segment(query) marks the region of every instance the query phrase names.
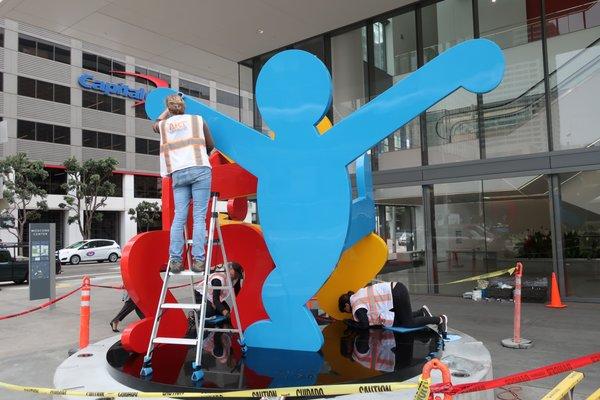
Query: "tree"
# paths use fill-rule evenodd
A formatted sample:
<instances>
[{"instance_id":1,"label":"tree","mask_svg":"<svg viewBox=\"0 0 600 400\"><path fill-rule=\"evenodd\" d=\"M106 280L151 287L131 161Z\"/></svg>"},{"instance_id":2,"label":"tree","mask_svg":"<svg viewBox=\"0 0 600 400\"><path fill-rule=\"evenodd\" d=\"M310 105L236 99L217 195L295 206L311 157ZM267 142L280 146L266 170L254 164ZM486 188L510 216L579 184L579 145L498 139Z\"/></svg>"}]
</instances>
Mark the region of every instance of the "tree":
<instances>
[{"instance_id":1,"label":"tree","mask_svg":"<svg viewBox=\"0 0 600 400\"><path fill-rule=\"evenodd\" d=\"M135 209L130 208L128 212L131 220L136 221L138 228L145 232L149 231L151 227L161 220L161 211L159 206L157 202L142 201L137 205Z\"/></svg>"},{"instance_id":2,"label":"tree","mask_svg":"<svg viewBox=\"0 0 600 400\"><path fill-rule=\"evenodd\" d=\"M102 221L102 214L97 211L106 205L107 197L112 196L115 192L116 185L109 180L118 164L116 160L112 158L87 160L82 163L72 156L62 164L66 167L67 182L61 186L66 190L67 195L63 196L65 202L58 206L69 211L68 224L76 223L84 240L91 237L91 230L93 221Z\"/></svg>"},{"instance_id":3,"label":"tree","mask_svg":"<svg viewBox=\"0 0 600 400\"><path fill-rule=\"evenodd\" d=\"M8 206L2 217L2 228L8 229L10 233L14 235L18 242L22 242L26 223L40 218L41 212L47 210L47 201L46 203L47 192L38 184L48 178L48 172L44 170L44 164L40 161L30 161L25 153L18 153L18 154L6 157L4 160L0 160L0 173L4 180L3 196ZM35 204L38 209L27 209L31 204Z\"/></svg>"}]
</instances>

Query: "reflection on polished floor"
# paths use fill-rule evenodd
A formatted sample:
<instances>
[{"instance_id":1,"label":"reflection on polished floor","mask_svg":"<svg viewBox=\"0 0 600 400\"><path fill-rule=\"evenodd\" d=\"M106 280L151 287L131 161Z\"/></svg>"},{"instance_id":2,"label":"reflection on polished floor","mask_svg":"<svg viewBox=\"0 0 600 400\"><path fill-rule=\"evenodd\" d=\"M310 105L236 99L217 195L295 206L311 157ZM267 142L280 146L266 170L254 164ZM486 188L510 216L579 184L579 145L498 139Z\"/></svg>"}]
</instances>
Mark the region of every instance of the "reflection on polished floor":
<instances>
[{"instance_id":1,"label":"reflection on polished floor","mask_svg":"<svg viewBox=\"0 0 600 400\"><path fill-rule=\"evenodd\" d=\"M194 350L183 346L163 345L156 348L153 358L154 375L148 381L138 378L144 354L131 354L122 349L119 343L115 344L107 354L107 360L111 367L111 375L125 385L141 390L154 391L185 389L210 390L226 390L299 386L356 382L372 382L403 381L418 375L428 358L442 355L443 342L438 333L430 329L417 332L401 334L379 329L364 331L351 330L340 320L324 327L325 344L318 353L250 348L243 358L235 335L224 333L205 334L202 361L205 378L196 388L190 378L192 371L191 365L194 357Z\"/></svg>"}]
</instances>

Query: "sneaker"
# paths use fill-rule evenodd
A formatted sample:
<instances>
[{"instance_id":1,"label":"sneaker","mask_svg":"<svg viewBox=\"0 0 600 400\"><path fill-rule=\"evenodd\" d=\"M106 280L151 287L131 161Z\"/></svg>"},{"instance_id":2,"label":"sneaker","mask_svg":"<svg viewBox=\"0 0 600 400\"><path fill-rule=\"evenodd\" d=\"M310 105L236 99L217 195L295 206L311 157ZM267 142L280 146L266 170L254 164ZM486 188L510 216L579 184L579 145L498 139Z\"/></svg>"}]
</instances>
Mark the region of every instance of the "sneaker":
<instances>
[{"instance_id":1,"label":"sneaker","mask_svg":"<svg viewBox=\"0 0 600 400\"><path fill-rule=\"evenodd\" d=\"M191 271L195 273L203 273L204 271L205 265L205 261L203 260L194 260L191 267Z\"/></svg>"},{"instance_id":2,"label":"sneaker","mask_svg":"<svg viewBox=\"0 0 600 400\"><path fill-rule=\"evenodd\" d=\"M428 317L433 317L433 316L429 309L426 305L423 305L421 309L423 314L423 316Z\"/></svg>"},{"instance_id":3,"label":"sneaker","mask_svg":"<svg viewBox=\"0 0 600 400\"><path fill-rule=\"evenodd\" d=\"M442 336L445 340L447 336L447 333L448 317L445 315L441 315L442 322L438 325L438 331Z\"/></svg>"},{"instance_id":4,"label":"sneaker","mask_svg":"<svg viewBox=\"0 0 600 400\"><path fill-rule=\"evenodd\" d=\"M183 268L183 264L181 260L177 260L171 259L170 262L170 272L176 274L182 272Z\"/></svg>"}]
</instances>

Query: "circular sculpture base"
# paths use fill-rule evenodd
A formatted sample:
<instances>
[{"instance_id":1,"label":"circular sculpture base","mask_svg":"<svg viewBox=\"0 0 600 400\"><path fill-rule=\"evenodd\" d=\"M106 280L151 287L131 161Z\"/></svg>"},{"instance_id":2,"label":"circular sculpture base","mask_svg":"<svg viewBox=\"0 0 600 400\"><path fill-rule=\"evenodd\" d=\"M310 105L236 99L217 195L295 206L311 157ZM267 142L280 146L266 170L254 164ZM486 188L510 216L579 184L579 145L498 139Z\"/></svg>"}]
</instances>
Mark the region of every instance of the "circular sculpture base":
<instances>
[{"instance_id":1,"label":"circular sculpture base","mask_svg":"<svg viewBox=\"0 0 600 400\"><path fill-rule=\"evenodd\" d=\"M152 360L153 374L149 379L140 378L140 371L144 355L131 353L123 349L117 336L91 345L68 358L56 371L54 382L57 388L74 387L88 391L203 392L219 392L251 389L260 390L282 387L340 384L345 383L416 382L424 364L432 357L439 358L449 366L455 383L475 382L491 378L491 362L489 353L480 342L459 332L453 332L450 342L444 342L436 332L430 329L402 334L380 329L359 332L347 329L345 324L337 322L323 328L325 344L319 353L250 348L243 357L235 335L210 333L204 337L202 365L204 380L195 383L191 378L195 351L193 347L170 345L157 346ZM412 399L415 391L403 391L392 394L395 399ZM375 398L386 398L383 394L369 394ZM360 394L347 396L351 399Z\"/></svg>"}]
</instances>

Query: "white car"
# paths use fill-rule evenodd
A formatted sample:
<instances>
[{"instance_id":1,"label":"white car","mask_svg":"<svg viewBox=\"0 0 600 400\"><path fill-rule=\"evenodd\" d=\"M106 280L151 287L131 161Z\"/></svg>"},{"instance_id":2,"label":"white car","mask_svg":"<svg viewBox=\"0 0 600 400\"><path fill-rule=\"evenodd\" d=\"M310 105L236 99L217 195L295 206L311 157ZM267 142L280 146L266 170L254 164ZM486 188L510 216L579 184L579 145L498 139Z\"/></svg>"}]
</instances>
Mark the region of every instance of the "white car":
<instances>
[{"instance_id":1,"label":"white car","mask_svg":"<svg viewBox=\"0 0 600 400\"><path fill-rule=\"evenodd\" d=\"M76 265L83 261L94 261L101 262L108 261L114 263L121 257L121 248L114 240L94 239L80 241L71 245L66 248L58 250L57 253L59 259L61 263L68 263Z\"/></svg>"}]
</instances>

